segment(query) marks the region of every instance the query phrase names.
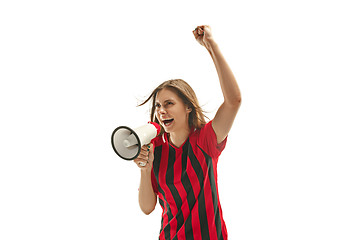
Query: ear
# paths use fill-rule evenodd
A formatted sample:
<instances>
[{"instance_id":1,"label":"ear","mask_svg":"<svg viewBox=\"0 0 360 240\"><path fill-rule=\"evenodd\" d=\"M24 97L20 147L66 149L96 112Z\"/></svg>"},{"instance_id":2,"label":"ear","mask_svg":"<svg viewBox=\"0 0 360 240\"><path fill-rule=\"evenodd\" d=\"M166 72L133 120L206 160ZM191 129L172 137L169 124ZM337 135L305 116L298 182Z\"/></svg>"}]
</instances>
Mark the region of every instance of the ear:
<instances>
[{"instance_id":1,"label":"ear","mask_svg":"<svg viewBox=\"0 0 360 240\"><path fill-rule=\"evenodd\" d=\"M186 112L188 113L192 112L192 108L188 106L186 108Z\"/></svg>"}]
</instances>

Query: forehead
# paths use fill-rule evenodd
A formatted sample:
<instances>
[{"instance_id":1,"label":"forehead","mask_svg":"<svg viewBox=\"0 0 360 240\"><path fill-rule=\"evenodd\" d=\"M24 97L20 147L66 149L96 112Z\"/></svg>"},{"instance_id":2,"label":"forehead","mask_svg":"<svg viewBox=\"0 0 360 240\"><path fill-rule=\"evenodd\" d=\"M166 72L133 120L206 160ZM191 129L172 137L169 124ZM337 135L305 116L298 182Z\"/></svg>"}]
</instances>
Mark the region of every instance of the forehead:
<instances>
[{"instance_id":1,"label":"forehead","mask_svg":"<svg viewBox=\"0 0 360 240\"><path fill-rule=\"evenodd\" d=\"M165 89L160 90L156 95L155 101L158 102L162 102L168 100L180 100L180 99L176 93L172 90L168 89L165 88Z\"/></svg>"}]
</instances>

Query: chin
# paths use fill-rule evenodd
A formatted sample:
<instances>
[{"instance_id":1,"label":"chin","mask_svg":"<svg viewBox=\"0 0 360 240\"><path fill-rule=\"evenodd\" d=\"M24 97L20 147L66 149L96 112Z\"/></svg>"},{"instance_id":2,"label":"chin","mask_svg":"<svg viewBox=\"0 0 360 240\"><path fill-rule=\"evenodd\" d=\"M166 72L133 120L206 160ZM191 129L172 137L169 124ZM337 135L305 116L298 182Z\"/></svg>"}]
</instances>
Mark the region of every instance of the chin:
<instances>
[{"instance_id":1,"label":"chin","mask_svg":"<svg viewBox=\"0 0 360 240\"><path fill-rule=\"evenodd\" d=\"M164 131L167 133L169 133L174 132L171 127L170 129L163 127Z\"/></svg>"}]
</instances>

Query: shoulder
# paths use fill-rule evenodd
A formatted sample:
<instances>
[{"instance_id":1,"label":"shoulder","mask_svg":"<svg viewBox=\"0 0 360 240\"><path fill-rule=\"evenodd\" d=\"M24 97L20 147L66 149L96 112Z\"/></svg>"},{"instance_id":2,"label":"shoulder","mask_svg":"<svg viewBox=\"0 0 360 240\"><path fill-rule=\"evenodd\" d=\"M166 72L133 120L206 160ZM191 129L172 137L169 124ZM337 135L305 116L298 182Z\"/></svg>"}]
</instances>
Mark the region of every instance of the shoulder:
<instances>
[{"instance_id":1,"label":"shoulder","mask_svg":"<svg viewBox=\"0 0 360 240\"><path fill-rule=\"evenodd\" d=\"M226 146L227 138L222 142L218 144L216 134L214 130L212 125L212 121L209 121L209 122L202 127L203 128L197 129L194 133L194 138L196 138L196 142L199 147L206 151L209 155L214 157L218 157L225 147Z\"/></svg>"},{"instance_id":2,"label":"shoulder","mask_svg":"<svg viewBox=\"0 0 360 240\"><path fill-rule=\"evenodd\" d=\"M198 137L203 138L211 137L215 133L212 126L212 120L207 123L201 128L195 130L194 135L195 133Z\"/></svg>"}]
</instances>

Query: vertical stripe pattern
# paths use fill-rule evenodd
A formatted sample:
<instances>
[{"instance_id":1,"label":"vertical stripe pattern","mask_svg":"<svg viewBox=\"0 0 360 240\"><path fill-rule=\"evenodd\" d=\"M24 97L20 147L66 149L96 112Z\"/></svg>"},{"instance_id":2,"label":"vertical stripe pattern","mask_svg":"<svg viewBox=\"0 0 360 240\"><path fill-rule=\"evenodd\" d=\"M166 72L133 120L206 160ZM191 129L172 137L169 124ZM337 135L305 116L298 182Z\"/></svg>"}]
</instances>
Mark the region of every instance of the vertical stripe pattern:
<instances>
[{"instance_id":1,"label":"vertical stripe pattern","mask_svg":"<svg viewBox=\"0 0 360 240\"><path fill-rule=\"evenodd\" d=\"M153 171L155 176L157 189L157 193L160 205L163 211L159 237L162 240L196 240L201 239L206 240L215 239L227 240L227 233L225 224L222 215L221 206L219 201L217 185L217 174L216 172L217 156L211 156L211 152L203 141L198 141L201 136L198 132L193 132L181 147L177 148L168 143L166 136L165 141L160 137L156 138L154 142L154 154Z\"/></svg>"}]
</instances>

